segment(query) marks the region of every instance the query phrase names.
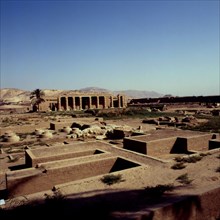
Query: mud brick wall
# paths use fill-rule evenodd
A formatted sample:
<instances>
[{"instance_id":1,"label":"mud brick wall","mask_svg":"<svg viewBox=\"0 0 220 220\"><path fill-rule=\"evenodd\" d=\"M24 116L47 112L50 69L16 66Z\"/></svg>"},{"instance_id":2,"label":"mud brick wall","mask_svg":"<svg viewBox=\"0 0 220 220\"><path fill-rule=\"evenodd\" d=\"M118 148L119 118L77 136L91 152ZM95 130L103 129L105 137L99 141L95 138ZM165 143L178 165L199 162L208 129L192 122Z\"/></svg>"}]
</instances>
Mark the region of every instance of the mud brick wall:
<instances>
[{"instance_id":1,"label":"mud brick wall","mask_svg":"<svg viewBox=\"0 0 220 220\"><path fill-rule=\"evenodd\" d=\"M34 168L27 168L29 169L14 171L10 171L6 173L6 182L8 194L8 198L12 198L17 196L18 195L25 195L27 194L36 192L41 186L45 187L47 185L49 186L47 182L43 182L43 179L41 179L42 174L43 175L41 170L38 170ZM35 183L38 183L38 185L35 185Z\"/></svg>"},{"instance_id":2,"label":"mud brick wall","mask_svg":"<svg viewBox=\"0 0 220 220\"><path fill-rule=\"evenodd\" d=\"M146 142L138 140L131 139L127 138L129 139L124 138L124 148L129 150L144 154L152 156L155 156L163 154L169 154L175 143L177 139L176 137L170 137L172 138L167 138L156 140Z\"/></svg>"},{"instance_id":3,"label":"mud brick wall","mask_svg":"<svg viewBox=\"0 0 220 220\"><path fill-rule=\"evenodd\" d=\"M82 179L85 178L100 175L109 173L117 159L116 157L111 157L113 158L102 159L95 161L66 166L64 167L61 166L54 169L52 168L48 169L41 169L31 168L23 170L9 171L6 175L7 187L9 199L15 196L25 195L52 189L54 185Z\"/></svg>"},{"instance_id":4,"label":"mud brick wall","mask_svg":"<svg viewBox=\"0 0 220 220\"><path fill-rule=\"evenodd\" d=\"M31 167L35 166L33 165L33 161L35 158L35 157L31 151L32 150L26 150L25 153L25 163L27 167Z\"/></svg>"},{"instance_id":5,"label":"mud brick wall","mask_svg":"<svg viewBox=\"0 0 220 220\"><path fill-rule=\"evenodd\" d=\"M143 141L136 140L127 138L124 138L123 144L123 148L125 148L125 149L133 151L144 154L147 154L147 143Z\"/></svg>"},{"instance_id":6,"label":"mud brick wall","mask_svg":"<svg viewBox=\"0 0 220 220\"><path fill-rule=\"evenodd\" d=\"M128 138L124 138L124 148L129 150L148 155L155 156L163 154L176 153L187 153L187 151L193 151L191 150L200 151L209 150L209 140L212 139L213 134L209 133L211 134L204 134L196 136L186 137L175 137L165 138L149 141L143 142L145 141L136 140Z\"/></svg>"},{"instance_id":7,"label":"mud brick wall","mask_svg":"<svg viewBox=\"0 0 220 220\"><path fill-rule=\"evenodd\" d=\"M209 142L210 139L212 139L213 134L204 134L206 135L202 135L190 137L186 137L187 141L187 147L189 151L192 150L199 151L203 151L204 149L204 151L208 150Z\"/></svg>"},{"instance_id":8,"label":"mud brick wall","mask_svg":"<svg viewBox=\"0 0 220 220\"><path fill-rule=\"evenodd\" d=\"M168 138L156 140L147 142L147 155L154 156L160 155L163 154L169 154L175 143L177 139L176 137L171 137L173 138Z\"/></svg>"},{"instance_id":9,"label":"mud brick wall","mask_svg":"<svg viewBox=\"0 0 220 220\"><path fill-rule=\"evenodd\" d=\"M78 152L69 152L61 154L54 155L41 157L36 157L33 153L32 155L31 151L26 151L25 158L27 167L35 167L37 164L51 161L62 160L72 158L84 156L93 155L95 153L95 149L93 150L84 151Z\"/></svg>"},{"instance_id":10,"label":"mud brick wall","mask_svg":"<svg viewBox=\"0 0 220 220\"><path fill-rule=\"evenodd\" d=\"M78 180L85 178L109 173L115 162L117 158L112 158L102 159L100 160L83 163L76 164L72 166L64 167L59 167L55 169L51 168L47 170L47 175L50 181L53 182L53 185Z\"/></svg>"}]
</instances>

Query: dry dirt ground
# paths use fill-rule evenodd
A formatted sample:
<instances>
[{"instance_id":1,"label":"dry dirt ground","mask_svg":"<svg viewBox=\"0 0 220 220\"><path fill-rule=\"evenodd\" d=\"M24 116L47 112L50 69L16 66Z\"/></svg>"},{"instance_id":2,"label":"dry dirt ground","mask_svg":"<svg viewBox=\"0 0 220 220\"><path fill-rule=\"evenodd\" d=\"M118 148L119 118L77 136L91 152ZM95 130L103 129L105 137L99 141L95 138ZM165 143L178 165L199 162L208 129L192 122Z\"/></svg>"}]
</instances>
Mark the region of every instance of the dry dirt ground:
<instances>
[{"instance_id":1,"label":"dry dirt ground","mask_svg":"<svg viewBox=\"0 0 220 220\"><path fill-rule=\"evenodd\" d=\"M170 167L177 162L173 159L178 155L162 155L155 160L160 159L164 161L144 165L141 169L125 170L122 175L122 180L115 184L107 185L100 181L100 178L88 178L84 180L77 181L60 189L61 194L54 196L52 191L45 192L7 200L5 207L16 205L19 203L26 204L26 202L41 198L45 199L45 193L49 195L50 201L56 209L49 207L39 209L35 207L28 208L33 211L30 215L37 217L43 217L43 212L49 212L49 217L69 217L77 219L85 219L89 215L91 219L144 219L143 215L147 219L164 219L161 217L153 218L151 210L158 206L180 200L187 196L191 196L214 189L220 186L220 172L216 172L220 167L220 151L218 149L211 152L203 152L202 159L194 163L186 163L186 168L174 170ZM0 161L0 179L1 181L0 190L4 189L5 185L4 180L4 173L12 167L21 166L25 163L24 156L25 147L30 146L33 148L41 146L52 146L66 142L70 143L82 141L89 141L89 139L67 139L65 135L50 139L35 139L29 134L37 129L49 129L49 124L55 120L74 120L74 118L61 116L55 119L52 117L43 117L36 113L10 114L1 113L0 117L1 121L0 134L1 135L8 131L13 131L21 136L22 133L28 133L30 137L26 136L21 144L15 143L4 143L1 148ZM120 126L129 126L133 128L141 128L146 134L156 129L156 125L142 123L142 119L124 119L120 120L108 120L104 122L107 124L112 124ZM172 186L172 191L167 190L162 197L153 196L149 194L148 187L153 188L159 186ZM183 209L178 209L173 215L179 220L191 219L190 207ZM0 212L0 216L6 217L30 217L27 213L27 209L21 210L7 214ZM123 148L123 139L117 140L101 140L108 143L112 143L114 147ZM185 179L178 180L178 177L185 174ZM18 160L10 160L9 155ZM219 217L214 216L212 220L217 219ZM137 158L129 158L134 160ZM142 216L141 218L136 216Z\"/></svg>"}]
</instances>

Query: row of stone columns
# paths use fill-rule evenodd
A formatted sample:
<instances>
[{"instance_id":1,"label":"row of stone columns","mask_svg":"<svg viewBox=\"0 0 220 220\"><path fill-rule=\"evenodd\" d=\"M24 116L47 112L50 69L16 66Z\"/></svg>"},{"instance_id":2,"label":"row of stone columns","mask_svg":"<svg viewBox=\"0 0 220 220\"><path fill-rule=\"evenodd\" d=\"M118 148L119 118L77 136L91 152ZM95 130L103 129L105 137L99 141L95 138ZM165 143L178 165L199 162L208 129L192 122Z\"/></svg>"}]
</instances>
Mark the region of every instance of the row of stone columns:
<instances>
[{"instance_id":1,"label":"row of stone columns","mask_svg":"<svg viewBox=\"0 0 220 220\"><path fill-rule=\"evenodd\" d=\"M73 96L71 97L67 96L63 96L58 98L58 109L61 110L62 110L63 107L63 110L71 110L69 109L70 105L70 99L72 102L71 104L72 110L81 110L86 108L82 108L87 105L88 110L89 109L93 109L94 107L92 106L94 102L94 99L92 103L92 98L96 98L95 102L96 108L99 108L100 102L99 98L102 97L103 97L103 108L107 108L106 96ZM89 100L86 100L87 99Z\"/></svg>"},{"instance_id":2,"label":"row of stone columns","mask_svg":"<svg viewBox=\"0 0 220 220\"><path fill-rule=\"evenodd\" d=\"M70 110L70 106L72 110L92 109L96 109L100 108L100 103L101 101L102 108L112 108L117 107L122 108L120 107L125 107L125 97L121 95L117 95L117 97L111 96L62 96L58 98L58 110ZM116 100L117 104L117 106L114 106L114 100Z\"/></svg>"}]
</instances>

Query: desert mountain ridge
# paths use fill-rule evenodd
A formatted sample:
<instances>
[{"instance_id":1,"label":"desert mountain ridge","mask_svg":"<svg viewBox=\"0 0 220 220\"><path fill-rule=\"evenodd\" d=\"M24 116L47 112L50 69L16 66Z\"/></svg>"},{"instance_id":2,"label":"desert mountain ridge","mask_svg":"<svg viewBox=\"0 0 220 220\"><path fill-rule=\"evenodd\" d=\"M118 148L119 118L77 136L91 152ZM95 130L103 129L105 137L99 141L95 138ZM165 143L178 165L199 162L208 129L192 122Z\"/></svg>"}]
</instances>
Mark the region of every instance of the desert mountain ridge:
<instances>
[{"instance_id":1,"label":"desert mountain ridge","mask_svg":"<svg viewBox=\"0 0 220 220\"><path fill-rule=\"evenodd\" d=\"M42 89L42 90L45 94L45 96L58 96L62 94L69 94L73 92L94 93L92 92L99 93L109 93L115 95L120 94L118 93L126 95L128 99L137 98L154 98L161 97L164 95L153 91L133 90L129 90L113 91L102 88L96 87L86 87L78 90L68 90L48 89ZM32 91L25 90L14 88L2 88L4 89L0 89L0 101L3 102L14 102L12 103L21 102L29 102L30 100L30 95Z\"/></svg>"}]
</instances>

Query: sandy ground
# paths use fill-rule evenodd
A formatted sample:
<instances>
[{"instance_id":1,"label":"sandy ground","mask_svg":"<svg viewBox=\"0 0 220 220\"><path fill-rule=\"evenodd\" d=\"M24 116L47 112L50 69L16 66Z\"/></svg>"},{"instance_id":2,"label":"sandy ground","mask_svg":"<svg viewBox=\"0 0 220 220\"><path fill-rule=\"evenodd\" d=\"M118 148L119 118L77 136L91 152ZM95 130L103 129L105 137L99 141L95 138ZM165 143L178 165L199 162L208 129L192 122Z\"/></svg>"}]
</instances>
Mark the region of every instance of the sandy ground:
<instances>
[{"instance_id":1,"label":"sandy ground","mask_svg":"<svg viewBox=\"0 0 220 220\"><path fill-rule=\"evenodd\" d=\"M138 192L146 187L154 187L160 184L162 185L171 184L175 187L173 194L184 195L194 194L203 190L215 187L220 186L220 173L215 170L220 167L220 150L218 149L210 152L199 161L195 163L186 163L186 168L178 170L171 169L171 166L176 163L174 159L176 155L164 155L156 159L163 159L164 163L157 162L149 164L142 159L143 166L137 169L136 168L123 171L123 177L124 181L110 186L105 185L100 181L100 177L90 178L60 186L59 189L68 199L93 197L111 192L121 192L117 196L124 195L123 192L127 192L130 197L129 202L132 197L136 201L139 195ZM0 127L2 133L9 130L21 131L23 126L32 126L29 131L33 131L33 128L49 128L50 118L39 118L37 114L14 114L9 116L19 124L14 124L10 126ZM114 124L120 126L127 125L137 129L141 127L142 130L147 133L156 129L155 125L146 124L142 123L142 119L124 119L120 120L110 120L104 121L108 124ZM24 163L24 156L22 152L17 153L13 153L10 155L18 156L20 159L12 164L8 162L8 156L7 151L11 146L7 146L0 154L0 167L1 165L0 180L2 184L4 177L4 172L11 166L20 165ZM189 179L192 182L189 184L181 183L176 179L183 174L187 174ZM71 143L76 140L66 140L64 137L59 139L50 140L47 142L51 145L68 141ZM43 197L45 192L27 196L28 199ZM122 148L122 140L117 140L113 147ZM131 154L127 155L131 160L137 160L137 157L132 158ZM7 115L0 115L0 119L4 119ZM5 187L3 182L0 189ZM24 148L25 144L18 149ZM109 143L111 140L104 140ZM51 194L51 191L46 192ZM67 116L66 119L70 119Z\"/></svg>"}]
</instances>

